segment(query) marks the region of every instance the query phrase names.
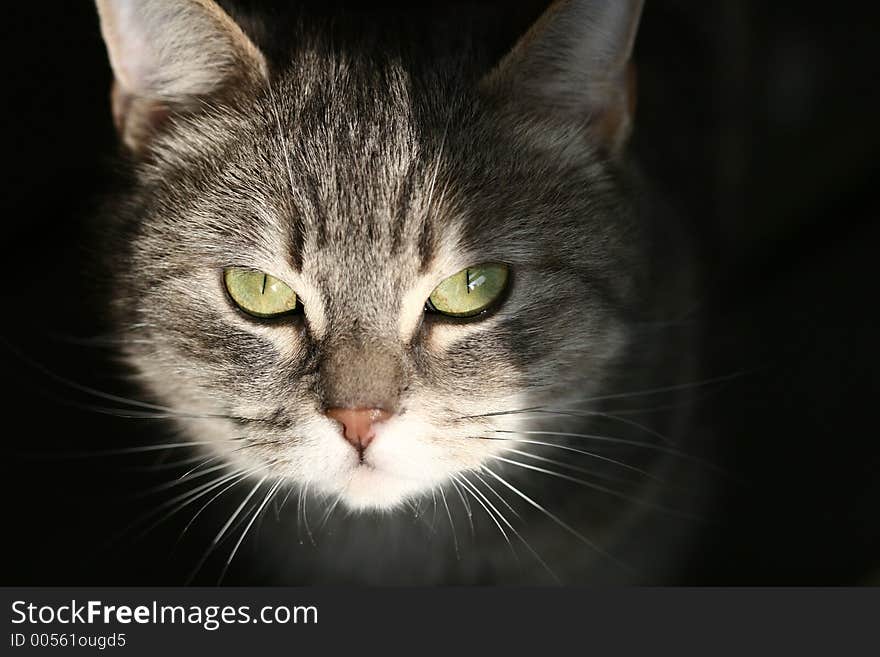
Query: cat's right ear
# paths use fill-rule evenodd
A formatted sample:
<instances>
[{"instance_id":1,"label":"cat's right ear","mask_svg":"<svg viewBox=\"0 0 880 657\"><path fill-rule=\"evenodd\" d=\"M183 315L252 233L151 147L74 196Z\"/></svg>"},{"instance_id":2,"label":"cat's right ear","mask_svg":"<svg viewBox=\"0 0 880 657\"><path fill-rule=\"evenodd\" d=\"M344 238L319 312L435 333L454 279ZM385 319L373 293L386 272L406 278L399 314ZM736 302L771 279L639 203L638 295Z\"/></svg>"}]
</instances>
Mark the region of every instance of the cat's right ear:
<instances>
[{"instance_id":1,"label":"cat's right ear","mask_svg":"<svg viewBox=\"0 0 880 657\"><path fill-rule=\"evenodd\" d=\"M101 29L115 78L111 99L114 122L124 144L136 154L141 154L169 115L195 110L201 102L222 100L224 96L247 87L261 84L266 80L267 69L264 57L231 17L211 0L96 0Z\"/></svg>"}]
</instances>

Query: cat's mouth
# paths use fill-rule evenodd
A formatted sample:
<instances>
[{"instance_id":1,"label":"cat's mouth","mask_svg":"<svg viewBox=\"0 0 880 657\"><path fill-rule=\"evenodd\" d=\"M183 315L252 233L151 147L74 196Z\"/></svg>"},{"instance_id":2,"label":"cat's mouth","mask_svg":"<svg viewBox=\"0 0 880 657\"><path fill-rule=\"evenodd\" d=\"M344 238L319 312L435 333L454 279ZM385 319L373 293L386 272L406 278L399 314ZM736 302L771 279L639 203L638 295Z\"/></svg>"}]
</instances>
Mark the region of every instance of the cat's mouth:
<instances>
[{"instance_id":1,"label":"cat's mouth","mask_svg":"<svg viewBox=\"0 0 880 657\"><path fill-rule=\"evenodd\" d=\"M409 499L426 493L445 478L446 473L431 467L431 462L437 463L417 445L421 442L410 437L408 449L399 444L391 435L380 436L366 449L359 451L355 450L341 488L338 494L345 505L354 510L390 510L399 506Z\"/></svg>"},{"instance_id":2,"label":"cat's mouth","mask_svg":"<svg viewBox=\"0 0 880 657\"><path fill-rule=\"evenodd\" d=\"M350 508L357 510L387 510L397 507L407 499L425 490L427 484L423 480L393 472L371 463L367 459L356 465L352 471L347 484L341 493L341 499Z\"/></svg>"}]
</instances>

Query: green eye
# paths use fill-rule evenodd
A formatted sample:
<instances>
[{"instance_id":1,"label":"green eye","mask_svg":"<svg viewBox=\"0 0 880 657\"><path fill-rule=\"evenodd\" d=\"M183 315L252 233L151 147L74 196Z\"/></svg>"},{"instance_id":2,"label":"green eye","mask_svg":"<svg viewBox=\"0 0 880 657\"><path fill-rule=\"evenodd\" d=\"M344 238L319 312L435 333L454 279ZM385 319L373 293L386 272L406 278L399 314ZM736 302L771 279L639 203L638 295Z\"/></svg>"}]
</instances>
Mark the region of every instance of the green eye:
<instances>
[{"instance_id":1,"label":"green eye","mask_svg":"<svg viewBox=\"0 0 880 657\"><path fill-rule=\"evenodd\" d=\"M297 300L296 295L292 289L284 283L270 275L258 271L241 268L229 268L224 271L224 282L229 295L240 308L249 314L263 318L269 318L292 312L297 307Z\"/></svg>"},{"instance_id":2,"label":"green eye","mask_svg":"<svg viewBox=\"0 0 880 657\"><path fill-rule=\"evenodd\" d=\"M506 288L508 279L508 266L497 263L488 263L464 269L440 283L429 297L428 304L429 309L447 315L457 317L468 317L475 316L489 307L499 298Z\"/></svg>"}]
</instances>

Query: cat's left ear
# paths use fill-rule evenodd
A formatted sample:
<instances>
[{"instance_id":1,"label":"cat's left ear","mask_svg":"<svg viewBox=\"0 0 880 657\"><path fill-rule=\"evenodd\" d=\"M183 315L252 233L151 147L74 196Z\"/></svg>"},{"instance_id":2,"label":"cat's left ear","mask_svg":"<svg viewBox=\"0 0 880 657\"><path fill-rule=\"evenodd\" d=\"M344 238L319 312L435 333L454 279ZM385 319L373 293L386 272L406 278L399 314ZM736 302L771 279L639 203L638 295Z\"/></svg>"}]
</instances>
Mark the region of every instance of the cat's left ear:
<instances>
[{"instance_id":1,"label":"cat's left ear","mask_svg":"<svg viewBox=\"0 0 880 657\"><path fill-rule=\"evenodd\" d=\"M556 0L483 82L484 88L533 115L548 115L587 125L589 137L597 147L613 156L621 152L630 133L635 105L635 78L631 55L644 0Z\"/></svg>"},{"instance_id":2,"label":"cat's left ear","mask_svg":"<svg viewBox=\"0 0 880 657\"><path fill-rule=\"evenodd\" d=\"M260 83L266 79L267 69L264 57L233 19L211 0L96 0L102 32L115 78L112 99L113 118L122 141L135 153L141 153L169 114L195 110L203 100L222 101L224 96Z\"/></svg>"}]
</instances>

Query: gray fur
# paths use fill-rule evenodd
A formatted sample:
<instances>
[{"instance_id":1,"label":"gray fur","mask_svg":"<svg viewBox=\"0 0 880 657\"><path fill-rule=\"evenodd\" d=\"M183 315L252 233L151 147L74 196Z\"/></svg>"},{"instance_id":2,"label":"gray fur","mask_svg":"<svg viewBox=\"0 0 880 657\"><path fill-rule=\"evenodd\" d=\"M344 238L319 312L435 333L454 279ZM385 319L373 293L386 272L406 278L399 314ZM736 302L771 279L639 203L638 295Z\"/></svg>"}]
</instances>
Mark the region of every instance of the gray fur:
<instances>
[{"instance_id":1,"label":"gray fur","mask_svg":"<svg viewBox=\"0 0 880 657\"><path fill-rule=\"evenodd\" d=\"M339 498L351 511L330 517L333 545L283 564L288 547L282 531L272 540L269 581L454 581L541 580L543 569L500 558L497 536L473 543L462 560L453 559L451 531L434 540L440 557L426 565L421 547L429 535L412 524L406 505L436 501L441 486L452 500L449 479L430 474L398 495L370 500L339 482L330 460L348 458L344 439L336 441L322 411L329 406L382 406L425 431L409 438L420 447L407 457L471 477L485 464L548 505L577 496L572 523L601 542L632 512L625 502L493 461L503 448L498 438L515 438L521 428L601 433L589 418L548 416L537 423L495 413L539 406L602 410L589 398L678 381L675 369L658 370L669 348L662 334L644 339L644 325L678 314L686 255L673 225L659 226L640 198L638 179L623 156L606 150L591 128L589 107L574 118L571 93L565 92L565 112L533 111L497 80L518 71L501 68L480 84L479 73L448 59L417 67L400 56L334 48L309 31L291 32L292 53L270 64L266 83L242 74L247 84L204 99L199 107L172 115L133 163L132 185L114 212L115 315L128 343L123 354L156 401L174 410L189 439L213 441L234 467L255 468L294 487L309 486L309 505L327 506ZM509 264L513 281L504 302L484 318L463 322L420 313L433 279L485 261ZM289 282L303 302L304 315L269 321L254 320L238 311L223 292L222 270L229 266L252 267ZM525 535L562 576L580 580L596 554L494 482L531 522ZM655 452L616 450L615 457L645 467L659 467ZM642 494L649 480L620 484L627 493ZM365 553L374 561L367 573L356 566ZM556 459L568 459L563 452L529 450ZM397 467L409 477L421 476L403 461ZM615 436L628 437L630 428L617 425Z\"/></svg>"}]
</instances>

